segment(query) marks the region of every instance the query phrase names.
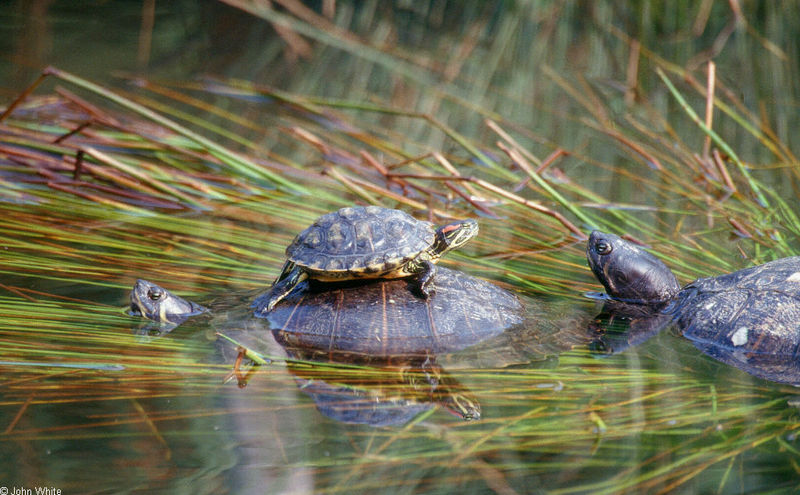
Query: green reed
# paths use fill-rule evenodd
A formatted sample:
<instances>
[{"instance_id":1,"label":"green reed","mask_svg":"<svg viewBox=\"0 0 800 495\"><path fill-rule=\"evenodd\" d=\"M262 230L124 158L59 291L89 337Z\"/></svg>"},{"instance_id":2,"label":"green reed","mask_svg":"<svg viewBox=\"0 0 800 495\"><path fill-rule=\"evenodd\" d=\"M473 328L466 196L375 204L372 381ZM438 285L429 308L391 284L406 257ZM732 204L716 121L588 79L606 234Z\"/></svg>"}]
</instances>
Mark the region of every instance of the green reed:
<instances>
[{"instance_id":1,"label":"green reed","mask_svg":"<svg viewBox=\"0 0 800 495\"><path fill-rule=\"evenodd\" d=\"M202 302L232 288L266 288L281 267L284 249L296 233L321 213L356 202L403 208L421 218L480 217L482 236L444 261L530 296L558 297L584 309L583 292L600 289L585 266L583 238L594 227L629 235L649 244L685 281L796 253L800 229L792 180L799 170L791 146L748 101L729 90L721 67L715 93L707 91L708 64L677 64L687 53L666 53L631 29L595 20L592 29L617 40L612 52L622 60L636 60L640 67L634 78L607 86L561 65L542 64L526 51L520 18L547 19L548 7L525 4L517 17L502 18L496 45L478 45L455 77L446 68L389 47L379 48L335 26L269 10L253 12L319 42L323 53L340 50L350 54L339 70L356 72L366 61L413 84L419 99L413 108L368 91L329 96L314 86L293 92L225 78L204 84L148 81L135 90L110 89L54 67L44 73L69 91L34 89L0 119L0 208L3 243L0 310L3 380L4 440L143 437L166 431L173 420L231 415L304 413L314 408L283 397L296 386L284 374L285 360L264 361L247 384L248 392L264 398L257 406L126 413L49 430L12 420L47 405L204 396L211 392L234 396L222 383L233 363L216 363L207 322L189 323L160 338L130 332L135 320L124 314L126 292L137 277L148 278ZM332 456L288 457L287 464L312 470L322 494L385 489L387 481L446 492L474 484L510 494L534 476L553 483L568 480L553 493L659 493L691 488L724 493L744 478L746 460L760 452L777 461L765 467L765 473L796 471L798 422L790 387L770 386L730 369L707 374L709 366L690 345L669 343L641 357L648 366L630 368L624 354L601 359L583 350L559 349L558 366L454 369L451 374L487 405L482 422L442 422L433 408L402 428L352 429L325 441L347 444ZM296 362L310 378L362 385L393 379L396 372L373 366L322 366ZM501 65L509 48L521 54L515 63L530 67L531 80L495 81L479 60ZM66 290L33 288L35 280L113 291L117 300L74 299ZM557 28L548 36L554 61L567 59L572 32ZM581 139L550 137L546 130L567 124ZM141 431L103 430L113 423L151 426ZM600 5L593 15L612 18L618 7ZM700 115L707 102L717 113L710 124ZM320 75L331 69L319 60L309 71ZM253 431L254 440L275 441L267 432ZM46 111L54 100L62 111L60 119ZM752 34L750 51L766 43ZM473 20L488 21L474 4ZM258 120L239 111L256 107Z\"/></svg>"}]
</instances>

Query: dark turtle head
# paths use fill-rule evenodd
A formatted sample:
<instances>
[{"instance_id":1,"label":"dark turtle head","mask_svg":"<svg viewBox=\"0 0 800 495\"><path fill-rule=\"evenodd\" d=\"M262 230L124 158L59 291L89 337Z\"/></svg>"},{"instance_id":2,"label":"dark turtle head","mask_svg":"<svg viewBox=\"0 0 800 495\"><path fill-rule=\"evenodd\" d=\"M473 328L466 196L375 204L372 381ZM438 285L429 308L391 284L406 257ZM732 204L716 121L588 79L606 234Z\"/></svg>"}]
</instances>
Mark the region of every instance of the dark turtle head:
<instances>
[{"instance_id":1,"label":"dark turtle head","mask_svg":"<svg viewBox=\"0 0 800 495\"><path fill-rule=\"evenodd\" d=\"M191 316L205 312L206 308L195 303L188 301L173 294L158 285L138 278L133 288L130 298L131 303L130 314L134 316L142 316L160 323L171 324L177 324L181 323Z\"/></svg>"},{"instance_id":2,"label":"dark turtle head","mask_svg":"<svg viewBox=\"0 0 800 495\"><path fill-rule=\"evenodd\" d=\"M664 302L672 298L681 290L675 276L663 262L640 247L615 235L595 231L590 234L586 252L588 263L598 281L602 283L610 297L627 302L642 303L657 303Z\"/></svg>"},{"instance_id":3,"label":"dark turtle head","mask_svg":"<svg viewBox=\"0 0 800 495\"><path fill-rule=\"evenodd\" d=\"M431 250L433 255L438 257L449 251L457 248L463 245L477 235L479 229L478 224L474 219L467 219L450 223L439 228L436 232L436 239Z\"/></svg>"}]
</instances>

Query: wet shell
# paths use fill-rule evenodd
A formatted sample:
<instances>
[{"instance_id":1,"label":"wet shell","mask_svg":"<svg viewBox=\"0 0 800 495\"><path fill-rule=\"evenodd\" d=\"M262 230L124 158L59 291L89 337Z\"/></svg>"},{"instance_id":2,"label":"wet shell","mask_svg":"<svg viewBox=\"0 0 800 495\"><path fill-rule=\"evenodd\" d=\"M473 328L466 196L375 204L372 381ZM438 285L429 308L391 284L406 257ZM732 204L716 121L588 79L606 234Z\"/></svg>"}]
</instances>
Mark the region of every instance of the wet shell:
<instances>
[{"instance_id":1,"label":"wet shell","mask_svg":"<svg viewBox=\"0 0 800 495\"><path fill-rule=\"evenodd\" d=\"M713 344L728 349L749 353L800 356L800 257L789 257L721 276L697 280L686 286L679 294L671 309L684 336L696 342Z\"/></svg>"},{"instance_id":2,"label":"wet shell","mask_svg":"<svg viewBox=\"0 0 800 495\"><path fill-rule=\"evenodd\" d=\"M340 353L375 357L428 355L457 351L498 335L510 328L523 324L523 306L515 295L490 283L453 270L440 267L437 276L437 292L425 301L408 292L407 282L400 280L388 280L375 283L346 285L333 289L329 287L321 291L298 291L287 297L284 304L278 305L267 317L278 341L285 346L315 350L328 354Z\"/></svg>"}]
</instances>

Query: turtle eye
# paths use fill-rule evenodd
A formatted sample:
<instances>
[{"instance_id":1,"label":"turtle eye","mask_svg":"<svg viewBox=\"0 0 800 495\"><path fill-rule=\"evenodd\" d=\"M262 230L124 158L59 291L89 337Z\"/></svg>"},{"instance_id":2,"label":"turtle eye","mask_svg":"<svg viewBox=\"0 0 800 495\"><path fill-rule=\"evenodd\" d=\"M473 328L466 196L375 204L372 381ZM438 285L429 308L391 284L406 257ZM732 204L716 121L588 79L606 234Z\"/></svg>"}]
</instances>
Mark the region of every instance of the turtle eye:
<instances>
[{"instance_id":1,"label":"turtle eye","mask_svg":"<svg viewBox=\"0 0 800 495\"><path fill-rule=\"evenodd\" d=\"M599 240L595 245L595 250L598 254L603 255L607 255L611 253L613 249L612 245L608 242L604 240Z\"/></svg>"},{"instance_id":2,"label":"turtle eye","mask_svg":"<svg viewBox=\"0 0 800 495\"><path fill-rule=\"evenodd\" d=\"M149 288L147 294L148 298L154 301L161 299L163 295L163 291L161 289L157 288Z\"/></svg>"}]
</instances>

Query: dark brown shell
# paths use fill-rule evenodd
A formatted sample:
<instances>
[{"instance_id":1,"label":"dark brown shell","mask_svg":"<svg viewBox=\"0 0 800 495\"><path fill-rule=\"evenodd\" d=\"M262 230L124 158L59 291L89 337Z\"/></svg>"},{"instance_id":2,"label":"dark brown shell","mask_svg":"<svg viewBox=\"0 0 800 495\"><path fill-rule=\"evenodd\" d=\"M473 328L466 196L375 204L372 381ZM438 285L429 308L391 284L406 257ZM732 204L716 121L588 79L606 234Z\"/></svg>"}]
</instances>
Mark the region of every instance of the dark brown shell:
<instances>
[{"instance_id":1,"label":"dark brown shell","mask_svg":"<svg viewBox=\"0 0 800 495\"><path fill-rule=\"evenodd\" d=\"M702 344L711 344L744 353L768 354L778 356L800 356L800 257L789 257L714 278L700 279L684 287L670 309L675 315L678 326L686 338Z\"/></svg>"},{"instance_id":2,"label":"dark brown shell","mask_svg":"<svg viewBox=\"0 0 800 495\"><path fill-rule=\"evenodd\" d=\"M401 267L433 244L435 237L435 227L431 223L420 221L401 211L373 206L363 207L348 207L322 216L297 236L286 250L287 258L297 265L310 271L321 272L335 276L339 271L344 279L347 272L388 272Z\"/></svg>"},{"instance_id":3,"label":"dark brown shell","mask_svg":"<svg viewBox=\"0 0 800 495\"><path fill-rule=\"evenodd\" d=\"M389 280L341 287L319 291L297 291L279 303L267 317L278 341L283 345L318 350L325 353L361 354L372 357L391 356L409 356L451 352L464 348L500 334L507 329L523 322L524 317L522 304L515 295L490 283L453 270L439 267L437 271L436 292L426 300L415 295L404 280Z\"/></svg>"}]
</instances>

